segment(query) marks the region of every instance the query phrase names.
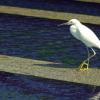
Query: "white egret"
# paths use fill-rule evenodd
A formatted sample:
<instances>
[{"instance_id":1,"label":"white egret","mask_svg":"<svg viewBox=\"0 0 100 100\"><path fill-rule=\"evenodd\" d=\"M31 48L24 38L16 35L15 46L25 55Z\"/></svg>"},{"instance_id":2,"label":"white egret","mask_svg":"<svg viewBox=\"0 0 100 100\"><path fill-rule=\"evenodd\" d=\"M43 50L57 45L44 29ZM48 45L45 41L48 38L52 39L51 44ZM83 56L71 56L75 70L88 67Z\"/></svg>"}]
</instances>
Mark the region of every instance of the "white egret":
<instances>
[{"instance_id":1,"label":"white egret","mask_svg":"<svg viewBox=\"0 0 100 100\"><path fill-rule=\"evenodd\" d=\"M75 19L72 19L67 22L59 25L59 26L64 25L70 25L70 31L73 36L77 39L84 43L86 45L88 53L88 58L81 63L79 67L81 71L82 70L87 70L89 65L89 60L96 55L96 53L93 48L94 47L100 49L100 41L93 31L86 26L82 24L79 20ZM92 48L91 49L93 53L91 56L88 48Z\"/></svg>"}]
</instances>

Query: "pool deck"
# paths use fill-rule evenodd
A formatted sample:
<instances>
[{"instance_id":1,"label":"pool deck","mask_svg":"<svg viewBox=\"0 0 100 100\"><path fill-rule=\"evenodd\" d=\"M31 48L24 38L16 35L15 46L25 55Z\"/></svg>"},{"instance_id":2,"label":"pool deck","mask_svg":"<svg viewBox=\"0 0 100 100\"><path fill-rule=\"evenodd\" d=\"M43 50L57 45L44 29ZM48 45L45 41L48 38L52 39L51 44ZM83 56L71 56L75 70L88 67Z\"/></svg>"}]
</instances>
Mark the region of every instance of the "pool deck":
<instances>
[{"instance_id":1,"label":"pool deck","mask_svg":"<svg viewBox=\"0 0 100 100\"><path fill-rule=\"evenodd\" d=\"M40 77L45 78L58 80L70 82L80 83L84 84L100 86L100 69L93 68L89 68L89 70L85 71L80 71L76 68L71 68L65 65L57 63L46 61L44 61L29 59L17 57L14 57L2 55L0 55L0 71L2 71L18 74L28 75Z\"/></svg>"}]
</instances>

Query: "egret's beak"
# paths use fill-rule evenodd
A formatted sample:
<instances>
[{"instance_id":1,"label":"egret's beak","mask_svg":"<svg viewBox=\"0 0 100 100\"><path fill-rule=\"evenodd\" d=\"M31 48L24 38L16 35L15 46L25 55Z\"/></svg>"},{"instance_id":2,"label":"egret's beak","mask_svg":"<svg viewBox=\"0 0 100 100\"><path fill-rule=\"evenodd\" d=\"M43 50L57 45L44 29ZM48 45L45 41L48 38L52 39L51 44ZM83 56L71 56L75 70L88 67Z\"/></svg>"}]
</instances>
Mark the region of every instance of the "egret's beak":
<instances>
[{"instance_id":1,"label":"egret's beak","mask_svg":"<svg viewBox=\"0 0 100 100\"><path fill-rule=\"evenodd\" d=\"M65 22L65 23L60 24L57 26L69 25L71 24L69 22Z\"/></svg>"}]
</instances>

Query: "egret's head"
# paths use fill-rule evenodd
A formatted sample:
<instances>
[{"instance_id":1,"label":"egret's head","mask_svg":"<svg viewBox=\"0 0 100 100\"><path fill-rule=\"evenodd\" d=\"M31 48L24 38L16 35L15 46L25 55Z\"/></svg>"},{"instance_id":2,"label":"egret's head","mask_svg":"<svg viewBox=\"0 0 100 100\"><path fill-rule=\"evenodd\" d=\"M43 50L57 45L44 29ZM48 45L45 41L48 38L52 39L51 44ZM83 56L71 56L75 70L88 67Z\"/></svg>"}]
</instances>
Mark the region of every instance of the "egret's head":
<instances>
[{"instance_id":1,"label":"egret's head","mask_svg":"<svg viewBox=\"0 0 100 100\"><path fill-rule=\"evenodd\" d=\"M72 19L68 21L68 22L60 24L59 26L66 25L75 25L80 23L80 21L76 19Z\"/></svg>"},{"instance_id":2,"label":"egret's head","mask_svg":"<svg viewBox=\"0 0 100 100\"><path fill-rule=\"evenodd\" d=\"M67 24L68 25L75 25L80 23L80 21L76 19L72 19L68 21Z\"/></svg>"}]
</instances>

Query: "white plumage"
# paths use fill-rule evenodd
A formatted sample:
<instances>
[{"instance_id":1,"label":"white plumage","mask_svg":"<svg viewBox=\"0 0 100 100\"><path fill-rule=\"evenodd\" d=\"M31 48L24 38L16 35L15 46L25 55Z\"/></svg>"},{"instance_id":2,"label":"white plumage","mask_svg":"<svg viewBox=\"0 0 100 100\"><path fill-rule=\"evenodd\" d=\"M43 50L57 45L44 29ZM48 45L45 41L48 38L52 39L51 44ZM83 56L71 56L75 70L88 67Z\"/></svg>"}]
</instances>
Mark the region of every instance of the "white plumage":
<instances>
[{"instance_id":1,"label":"white plumage","mask_svg":"<svg viewBox=\"0 0 100 100\"><path fill-rule=\"evenodd\" d=\"M71 20L67 23L72 23L72 25L70 27L70 31L73 36L84 43L87 47L95 47L100 49L100 41L97 37L93 31L86 26L81 23L76 19L73 19Z\"/></svg>"},{"instance_id":2,"label":"white plumage","mask_svg":"<svg viewBox=\"0 0 100 100\"><path fill-rule=\"evenodd\" d=\"M93 31L86 26L81 23L80 22L80 21L76 19L72 19L66 23L61 24L58 26L65 25L70 25L70 31L73 36L77 39L83 42L87 47L91 48L92 52L93 50L93 55L90 56L89 51L88 49L88 58L85 60L83 62L80 66L80 68L81 70L86 69L88 69L89 61L96 53L93 49L92 47L95 47L100 49L100 41ZM84 67L82 66L86 66L86 68Z\"/></svg>"}]
</instances>

